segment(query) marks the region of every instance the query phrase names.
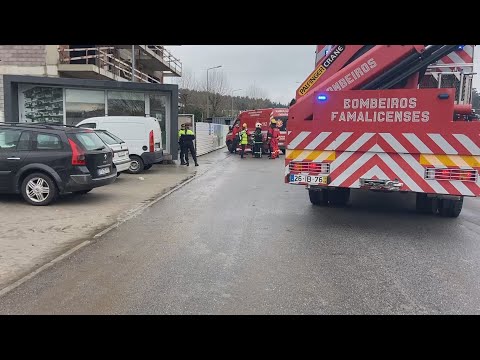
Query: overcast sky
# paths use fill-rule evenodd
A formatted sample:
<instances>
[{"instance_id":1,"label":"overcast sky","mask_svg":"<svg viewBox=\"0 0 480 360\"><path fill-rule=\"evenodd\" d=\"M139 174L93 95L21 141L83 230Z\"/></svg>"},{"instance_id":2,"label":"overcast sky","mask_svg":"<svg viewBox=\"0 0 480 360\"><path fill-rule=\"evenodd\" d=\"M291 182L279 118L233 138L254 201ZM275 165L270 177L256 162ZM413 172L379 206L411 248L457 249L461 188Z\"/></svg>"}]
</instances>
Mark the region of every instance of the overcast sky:
<instances>
[{"instance_id":1,"label":"overcast sky","mask_svg":"<svg viewBox=\"0 0 480 360\"><path fill-rule=\"evenodd\" d=\"M227 78L230 89L243 89L243 91L237 91L234 95L247 95L246 90L253 84L264 91L269 99L285 104L289 103L291 99L295 97L295 92L299 84L296 82L303 82L314 67L316 45L184 45L180 46L167 46L173 55L181 59L184 69L193 73L197 80L203 80L206 76L206 69L219 65L223 65L220 69L210 70L209 75L214 71L222 71ZM480 47L477 51L474 71L480 72ZM476 89L480 88L480 76L475 74L473 85Z\"/></svg>"}]
</instances>

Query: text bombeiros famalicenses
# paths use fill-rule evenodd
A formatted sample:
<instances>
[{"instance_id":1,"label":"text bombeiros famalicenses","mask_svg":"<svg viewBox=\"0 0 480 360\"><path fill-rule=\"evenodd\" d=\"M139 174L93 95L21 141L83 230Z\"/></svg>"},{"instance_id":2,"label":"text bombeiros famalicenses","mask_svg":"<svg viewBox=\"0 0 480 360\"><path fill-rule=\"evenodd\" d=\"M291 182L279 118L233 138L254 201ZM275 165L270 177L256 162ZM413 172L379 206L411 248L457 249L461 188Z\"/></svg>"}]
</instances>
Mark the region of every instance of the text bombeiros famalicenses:
<instances>
[{"instance_id":1,"label":"text bombeiros famalicenses","mask_svg":"<svg viewBox=\"0 0 480 360\"><path fill-rule=\"evenodd\" d=\"M331 111L331 121L360 122L428 122L430 117L429 111L425 111L417 110L417 98L413 97L407 98L395 98L347 98L343 100L343 112Z\"/></svg>"}]
</instances>

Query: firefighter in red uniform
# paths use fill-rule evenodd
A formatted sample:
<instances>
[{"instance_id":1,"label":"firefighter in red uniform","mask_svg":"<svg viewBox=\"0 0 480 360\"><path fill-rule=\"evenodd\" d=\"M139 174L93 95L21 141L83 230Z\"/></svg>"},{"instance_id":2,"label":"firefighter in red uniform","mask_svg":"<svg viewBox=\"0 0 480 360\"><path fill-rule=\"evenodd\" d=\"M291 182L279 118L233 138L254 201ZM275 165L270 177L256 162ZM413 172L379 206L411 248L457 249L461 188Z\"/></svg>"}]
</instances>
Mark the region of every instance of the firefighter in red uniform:
<instances>
[{"instance_id":1,"label":"firefighter in red uniform","mask_svg":"<svg viewBox=\"0 0 480 360\"><path fill-rule=\"evenodd\" d=\"M280 134L280 132L276 125L276 123L275 118L271 120L270 128L268 129L267 136L267 141L269 142L270 154L269 158L274 159L278 157L280 151L278 147L278 138Z\"/></svg>"}]
</instances>

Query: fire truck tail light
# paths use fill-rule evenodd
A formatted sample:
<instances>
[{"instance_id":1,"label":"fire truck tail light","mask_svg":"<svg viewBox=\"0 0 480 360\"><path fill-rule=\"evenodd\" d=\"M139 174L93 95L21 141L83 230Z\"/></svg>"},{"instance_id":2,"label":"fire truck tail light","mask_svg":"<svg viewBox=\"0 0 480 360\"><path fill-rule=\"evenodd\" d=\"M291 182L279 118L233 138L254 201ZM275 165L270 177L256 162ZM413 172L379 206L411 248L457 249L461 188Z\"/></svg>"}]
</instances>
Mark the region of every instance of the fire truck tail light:
<instances>
[{"instance_id":1,"label":"fire truck tail light","mask_svg":"<svg viewBox=\"0 0 480 360\"><path fill-rule=\"evenodd\" d=\"M321 173L326 174L330 173L330 164L328 163L303 162L296 162L292 161L291 163L290 161L289 167L290 171L295 172Z\"/></svg>"},{"instance_id":2,"label":"fire truck tail light","mask_svg":"<svg viewBox=\"0 0 480 360\"><path fill-rule=\"evenodd\" d=\"M425 171L425 179L430 180L455 180L472 182L476 182L478 178L478 171L473 169L466 169L446 168L442 169L434 168L427 168Z\"/></svg>"}]
</instances>

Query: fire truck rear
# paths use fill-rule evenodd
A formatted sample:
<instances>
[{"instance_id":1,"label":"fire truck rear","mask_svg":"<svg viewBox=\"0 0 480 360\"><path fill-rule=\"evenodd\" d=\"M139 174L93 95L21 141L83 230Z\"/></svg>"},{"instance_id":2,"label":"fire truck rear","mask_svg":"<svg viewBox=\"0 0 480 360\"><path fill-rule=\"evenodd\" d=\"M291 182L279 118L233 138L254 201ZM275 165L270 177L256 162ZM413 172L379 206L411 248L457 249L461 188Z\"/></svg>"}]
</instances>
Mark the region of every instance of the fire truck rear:
<instances>
[{"instance_id":1,"label":"fire truck rear","mask_svg":"<svg viewBox=\"0 0 480 360\"><path fill-rule=\"evenodd\" d=\"M475 197L480 195L478 172L480 168L480 125L465 95L472 74L461 72L466 79L458 89L451 87L419 88L419 83L431 73L429 66L440 62L448 56L464 49L457 45L337 45L326 49L321 46L315 69L297 91L296 102L289 110L287 145L285 164L285 183L303 185L308 189L310 201L315 205L347 204L352 188L389 192L416 192L416 207L419 212L430 212L449 217L456 217L460 214L465 196Z\"/></svg>"}]
</instances>

